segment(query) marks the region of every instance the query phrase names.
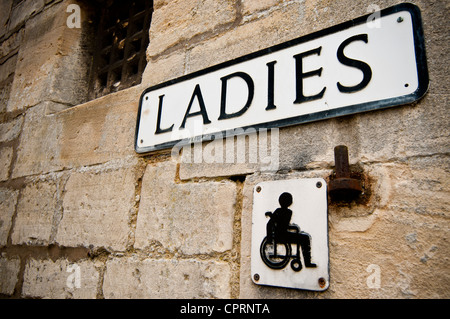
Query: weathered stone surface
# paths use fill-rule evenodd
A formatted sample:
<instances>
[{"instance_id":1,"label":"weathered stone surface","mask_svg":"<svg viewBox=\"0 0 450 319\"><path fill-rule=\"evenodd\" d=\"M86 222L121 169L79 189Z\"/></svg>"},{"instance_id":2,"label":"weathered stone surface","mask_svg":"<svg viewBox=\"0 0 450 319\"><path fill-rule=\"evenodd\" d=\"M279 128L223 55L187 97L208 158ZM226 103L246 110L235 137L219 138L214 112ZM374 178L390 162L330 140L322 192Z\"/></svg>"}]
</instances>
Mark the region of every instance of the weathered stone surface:
<instances>
[{"instance_id":1,"label":"weathered stone surface","mask_svg":"<svg viewBox=\"0 0 450 319\"><path fill-rule=\"evenodd\" d=\"M2 147L4 148L0 148L0 181L3 181L8 179L9 173L13 152L13 148L11 147Z\"/></svg>"},{"instance_id":2,"label":"weathered stone surface","mask_svg":"<svg viewBox=\"0 0 450 319\"><path fill-rule=\"evenodd\" d=\"M42 116L45 112L46 103L42 103L28 111L25 117L19 145L17 149L17 157L12 176L13 178L42 173L60 169L62 165L58 164L57 160L59 151L58 144L61 134L61 124L53 118Z\"/></svg>"},{"instance_id":3,"label":"weathered stone surface","mask_svg":"<svg viewBox=\"0 0 450 319\"><path fill-rule=\"evenodd\" d=\"M62 124L62 135L58 145L59 155L58 162L62 165L71 167L75 166L90 165L100 163L104 163L111 160L128 158L135 155L134 148L134 137L138 104L142 90L141 86L136 86L129 89L103 97L64 111L57 114L57 121Z\"/></svg>"},{"instance_id":4,"label":"weathered stone surface","mask_svg":"<svg viewBox=\"0 0 450 319\"><path fill-rule=\"evenodd\" d=\"M409 212L413 216L425 215L440 218L448 219L450 215L448 208L450 204L450 185L449 178L450 162L447 156L443 155L438 155L434 156L412 158L407 161L385 164L377 166L372 164L367 173L383 179L383 186L380 186L376 193L381 200L378 207L384 207L389 210Z\"/></svg>"},{"instance_id":5,"label":"weathered stone surface","mask_svg":"<svg viewBox=\"0 0 450 319\"><path fill-rule=\"evenodd\" d=\"M248 23L242 24L214 38L194 46L190 52L188 66L191 72L198 70L248 54L300 36L299 30L302 26L298 23L299 19L299 9L302 5L298 3L292 3L290 6L283 7L260 19Z\"/></svg>"},{"instance_id":6,"label":"weathered stone surface","mask_svg":"<svg viewBox=\"0 0 450 319\"><path fill-rule=\"evenodd\" d=\"M146 88L181 76L185 74L185 66L186 56L185 52L177 52L176 53L166 56L160 58L154 61L148 57L149 62L146 66L145 70L142 77L142 86Z\"/></svg>"},{"instance_id":7,"label":"weathered stone surface","mask_svg":"<svg viewBox=\"0 0 450 319\"><path fill-rule=\"evenodd\" d=\"M0 142L7 142L17 138L20 133L21 128L23 121L23 117L19 117L9 122L1 123L0 124Z\"/></svg>"},{"instance_id":8,"label":"weathered stone surface","mask_svg":"<svg viewBox=\"0 0 450 319\"><path fill-rule=\"evenodd\" d=\"M62 2L47 8L39 14L28 20L25 27L25 32L22 44L19 51L15 78L13 84L8 105L8 111L20 110L45 101L51 101L69 105L75 105L85 100L87 87L86 80L89 69L87 63L86 54L83 50L81 42L82 28L68 28L66 24L66 5ZM29 1L24 1L24 6Z\"/></svg>"},{"instance_id":9,"label":"weathered stone surface","mask_svg":"<svg viewBox=\"0 0 450 319\"><path fill-rule=\"evenodd\" d=\"M0 16L0 39L7 31L7 27L10 14L13 2L13 0L4 0L6 1L2 1L1 5Z\"/></svg>"},{"instance_id":10,"label":"weathered stone surface","mask_svg":"<svg viewBox=\"0 0 450 319\"><path fill-rule=\"evenodd\" d=\"M223 139L220 135L215 140L183 147L180 153L172 151L172 159L180 163L180 179L186 180L198 177L209 177L222 176L243 175L259 171L263 172L272 171L276 171L280 168L279 155L280 146L279 143L279 129L274 129L257 131L253 129L248 129L248 134L244 134L234 137Z\"/></svg>"},{"instance_id":11,"label":"weathered stone surface","mask_svg":"<svg viewBox=\"0 0 450 319\"><path fill-rule=\"evenodd\" d=\"M9 78L4 81L0 83L0 112L4 113L5 112L6 112L9 96L9 95L13 80L13 76L10 76Z\"/></svg>"},{"instance_id":12,"label":"weathered stone surface","mask_svg":"<svg viewBox=\"0 0 450 319\"><path fill-rule=\"evenodd\" d=\"M17 214L12 235L12 244L36 244L43 245L48 244L52 228L54 214L57 210L57 204L58 196L56 183L52 181L39 181L28 184L22 192L17 208Z\"/></svg>"},{"instance_id":13,"label":"weathered stone surface","mask_svg":"<svg viewBox=\"0 0 450 319\"><path fill-rule=\"evenodd\" d=\"M56 19L57 14L54 9L59 6L53 8L45 11L27 22L23 42L19 51L19 56L16 70L16 74L11 91L10 99L8 105L8 111L13 111L22 109L25 107L33 106L46 99L43 96L49 94L48 90L51 86L52 76L55 72L55 64L58 58L58 37L62 35L63 28L66 28L62 18ZM28 53L33 51L33 55Z\"/></svg>"},{"instance_id":14,"label":"weathered stone surface","mask_svg":"<svg viewBox=\"0 0 450 319\"><path fill-rule=\"evenodd\" d=\"M232 248L233 232L233 226L236 198L236 187L234 183L229 181L216 182L182 183L175 183L176 164L172 162L166 162L153 165L148 165L142 183L141 199L137 221L135 248L142 249L156 243L171 251L179 251L184 254L206 254L214 252L223 252Z\"/></svg>"},{"instance_id":15,"label":"weathered stone surface","mask_svg":"<svg viewBox=\"0 0 450 319\"><path fill-rule=\"evenodd\" d=\"M155 4L155 10L152 16L152 25L150 31L150 48L149 54L151 57L159 55L167 49L181 42L186 41L207 32L212 32L222 25L230 23L235 20L235 0L230 0L219 2L210 0L204 1L193 0L181 1L169 1L163 4Z\"/></svg>"},{"instance_id":16,"label":"weathered stone surface","mask_svg":"<svg viewBox=\"0 0 450 319\"><path fill-rule=\"evenodd\" d=\"M132 298L136 299L141 298L184 298L188 299L193 298L230 298L230 268L228 264L220 261L216 261L185 259L180 260L174 259L143 259L133 258L115 258L108 261L107 263L103 287L103 291L105 298Z\"/></svg>"},{"instance_id":17,"label":"weathered stone surface","mask_svg":"<svg viewBox=\"0 0 450 319\"><path fill-rule=\"evenodd\" d=\"M242 11L244 15L247 15L255 13L260 11L269 9L276 6L280 1L278 0L246 0L242 2Z\"/></svg>"},{"instance_id":18,"label":"weathered stone surface","mask_svg":"<svg viewBox=\"0 0 450 319\"><path fill-rule=\"evenodd\" d=\"M70 176L65 187L65 194L63 200L63 215L57 231L56 242L63 246L87 246L103 247L113 250L124 250L127 244L128 234L130 230L128 223L130 214L134 213L135 197L135 174L132 168L98 172L90 171L74 173Z\"/></svg>"},{"instance_id":19,"label":"weathered stone surface","mask_svg":"<svg viewBox=\"0 0 450 319\"><path fill-rule=\"evenodd\" d=\"M0 192L0 246L6 245L8 236L12 223L12 218L15 211L16 204L19 191L9 190L1 187Z\"/></svg>"},{"instance_id":20,"label":"weathered stone surface","mask_svg":"<svg viewBox=\"0 0 450 319\"><path fill-rule=\"evenodd\" d=\"M18 276L20 268L20 259L16 258L9 259L2 255L0 258L0 294L12 295L14 291L15 286L18 280Z\"/></svg>"},{"instance_id":21,"label":"weathered stone surface","mask_svg":"<svg viewBox=\"0 0 450 319\"><path fill-rule=\"evenodd\" d=\"M108 162L112 160L125 158L134 155L134 135L138 102L141 91L140 85L117 93L112 94L58 113L52 116L44 116L48 103L42 103L28 110L26 116L18 150L18 154L12 177L18 177L48 172L61 169Z\"/></svg>"},{"instance_id":22,"label":"weathered stone surface","mask_svg":"<svg viewBox=\"0 0 450 319\"><path fill-rule=\"evenodd\" d=\"M23 38L24 30L23 32L23 29L19 31L14 33L0 44L0 60L4 59L5 58L9 55L11 56L15 52L17 52L17 50L20 45Z\"/></svg>"},{"instance_id":23,"label":"weathered stone surface","mask_svg":"<svg viewBox=\"0 0 450 319\"><path fill-rule=\"evenodd\" d=\"M14 74L16 65L17 57L17 55L14 55L8 59L3 63L0 66L0 82L1 82L5 81L8 77Z\"/></svg>"},{"instance_id":24,"label":"weathered stone surface","mask_svg":"<svg viewBox=\"0 0 450 319\"><path fill-rule=\"evenodd\" d=\"M59 259L55 261L49 260L40 260L30 259L27 263L25 268L22 292L22 297L33 297L57 299L89 299L96 298L97 294L97 287L99 279L99 273L94 262L87 260L80 261L75 263L71 263L65 259Z\"/></svg>"},{"instance_id":25,"label":"weathered stone surface","mask_svg":"<svg viewBox=\"0 0 450 319\"><path fill-rule=\"evenodd\" d=\"M18 27L26 22L29 17L38 12L43 8L45 4L44 0L26 0L21 2L16 6L12 9L11 13L10 22L8 28L10 31L14 30Z\"/></svg>"},{"instance_id":26,"label":"weathered stone surface","mask_svg":"<svg viewBox=\"0 0 450 319\"><path fill-rule=\"evenodd\" d=\"M450 248L445 235L449 231L447 226L443 223L444 219L392 210L376 210L373 214L375 218L369 227L362 229L339 229L343 232L334 231L330 233L330 267L332 280L329 293L337 297L345 295L351 298L404 298L448 298L450 292L446 289L435 289L441 284L448 285L450 278L446 270L450 263L449 259L445 252ZM377 265L380 270L380 282L378 287L370 284L372 272L366 269L371 265ZM351 288L349 282L345 278L353 278ZM440 278L441 282L436 282L435 278Z\"/></svg>"}]
</instances>

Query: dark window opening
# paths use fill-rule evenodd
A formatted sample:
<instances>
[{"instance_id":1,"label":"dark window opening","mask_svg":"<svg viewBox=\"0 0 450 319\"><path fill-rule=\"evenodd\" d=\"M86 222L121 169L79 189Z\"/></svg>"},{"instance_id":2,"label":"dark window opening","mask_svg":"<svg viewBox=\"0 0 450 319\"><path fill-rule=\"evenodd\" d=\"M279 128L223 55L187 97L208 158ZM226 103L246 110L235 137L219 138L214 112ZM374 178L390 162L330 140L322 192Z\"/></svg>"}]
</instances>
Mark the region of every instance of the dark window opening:
<instances>
[{"instance_id":1,"label":"dark window opening","mask_svg":"<svg viewBox=\"0 0 450 319\"><path fill-rule=\"evenodd\" d=\"M89 84L89 100L90 100L139 84L146 64L146 52L149 42L149 31L153 9L153 0L116 1L106 0L104 1L97 1L99 12L98 29L94 46L95 47L92 68Z\"/></svg>"}]
</instances>

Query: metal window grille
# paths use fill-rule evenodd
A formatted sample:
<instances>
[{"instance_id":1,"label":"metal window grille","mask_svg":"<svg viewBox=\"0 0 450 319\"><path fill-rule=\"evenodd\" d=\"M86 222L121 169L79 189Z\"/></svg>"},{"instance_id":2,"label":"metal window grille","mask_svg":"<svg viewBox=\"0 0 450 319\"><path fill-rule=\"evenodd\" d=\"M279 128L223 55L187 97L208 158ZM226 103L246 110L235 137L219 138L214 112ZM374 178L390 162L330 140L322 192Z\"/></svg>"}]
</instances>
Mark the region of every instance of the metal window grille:
<instances>
[{"instance_id":1,"label":"metal window grille","mask_svg":"<svg viewBox=\"0 0 450 319\"><path fill-rule=\"evenodd\" d=\"M101 12L96 40L90 83L89 86L89 98L94 99L101 96L124 89L140 83L143 71L146 65L146 50L149 43L149 31L153 9L153 0L113 1L100 1Z\"/></svg>"}]
</instances>

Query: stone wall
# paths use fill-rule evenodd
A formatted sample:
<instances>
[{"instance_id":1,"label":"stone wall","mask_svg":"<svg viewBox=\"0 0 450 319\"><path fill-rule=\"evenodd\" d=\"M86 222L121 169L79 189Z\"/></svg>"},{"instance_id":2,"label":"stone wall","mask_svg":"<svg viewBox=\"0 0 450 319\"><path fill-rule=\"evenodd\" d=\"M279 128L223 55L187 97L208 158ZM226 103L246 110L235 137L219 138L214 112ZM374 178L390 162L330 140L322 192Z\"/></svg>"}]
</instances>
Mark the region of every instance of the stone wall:
<instances>
[{"instance_id":1,"label":"stone wall","mask_svg":"<svg viewBox=\"0 0 450 319\"><path fill-rule=\"evenodd\" d=\"M140 85L90 101L86 101L88 62L84 42L91 26L84 1L5 0L1 2L0 24L0 296L4 298L450 298L449 221L450 187L449 183L448 50L448 5L443 1L412 1L420 7L423 19L430 81L429 91L418 103L280 129L272 138L278 141L276 170L266 170L263 160L251 161L253 148L246 148L246 161L221 164L187 159L198 148L207 152L209 143L183 150L182 159L174 160L170 150L138 157L133 148L139 96L145 88L366 14L372 1L256 0L155 0L147 57L149 61ZM330 287L323 293L259 286L252 283L250 271L252 196L254 186L261 181L297 178L321 177L328 181L334 169L333 147L342 144L349 146L351 169L364 178L364 195L352 202L329 201L328 218L329 225ZM82 28L68 28L66 7L73 2L82 7ZM374 2L382 9L402 1L387 0ZM379 271L380 283L371 284L373 269Z\"/></svg>"}]
</instances>

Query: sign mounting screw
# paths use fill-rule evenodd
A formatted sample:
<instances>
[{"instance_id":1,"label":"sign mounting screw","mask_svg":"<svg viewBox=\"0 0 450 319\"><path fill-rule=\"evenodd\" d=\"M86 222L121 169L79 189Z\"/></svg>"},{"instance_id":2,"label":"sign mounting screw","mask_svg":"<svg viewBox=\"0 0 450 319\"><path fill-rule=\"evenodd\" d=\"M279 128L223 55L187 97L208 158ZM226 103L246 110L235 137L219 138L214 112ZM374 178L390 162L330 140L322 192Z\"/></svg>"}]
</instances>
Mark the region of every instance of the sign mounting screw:
<instances>
[{"instance_id":1,"label":"sign mounting screw","mask_svg":"<svg viewBox=\"0 0 450 319\"><path fill-rule=\"evenodd\" d=\"M322 277L318 279L318 283L321 288L324 288L326 284L326 282L325 278Z\"/></svg>"}]
</instances>

